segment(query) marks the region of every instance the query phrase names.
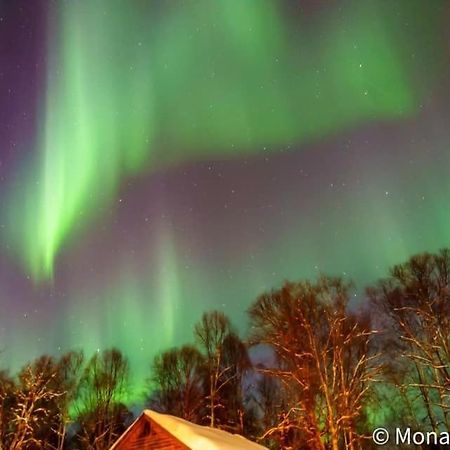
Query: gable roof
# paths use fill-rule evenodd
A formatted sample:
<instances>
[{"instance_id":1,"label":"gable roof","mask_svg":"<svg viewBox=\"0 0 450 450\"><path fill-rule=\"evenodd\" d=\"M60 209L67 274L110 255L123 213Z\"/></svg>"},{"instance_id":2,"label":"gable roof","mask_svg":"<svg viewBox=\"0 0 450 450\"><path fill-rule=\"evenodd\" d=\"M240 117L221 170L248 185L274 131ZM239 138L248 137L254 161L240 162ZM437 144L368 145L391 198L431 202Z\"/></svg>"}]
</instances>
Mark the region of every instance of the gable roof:
<instances>
[{"instance_id":1,"label":"gable roof","mask_svg":"<svg viewBox=\"0 0 450 450\"><path fill-rule=\"evenodd\" d=\"M145 410L139 418L132 424L112 447L110 450L117 448L119 443L121 443L125 437L139 421L144 415L157 424L168 432L180 442L192 450L267 450L266 447L254 443L239 435L229 433L225 431L195 424L174 416L163 414L150 410Z\"/></svg>"},{"instance_id":2,"label":"gable roof","mask_svg":"<svg viewBox=\"0 0 450 450\"><path fill-rule=\"evenodd\" d=\"M193 450L263 450L267 448L250 441L239 435L205 426L197 425L180 418L171 415L163 414L150 410L145 410L143 413L167 430L180 441L189 447Z\"/></svg>"}]
</instances>

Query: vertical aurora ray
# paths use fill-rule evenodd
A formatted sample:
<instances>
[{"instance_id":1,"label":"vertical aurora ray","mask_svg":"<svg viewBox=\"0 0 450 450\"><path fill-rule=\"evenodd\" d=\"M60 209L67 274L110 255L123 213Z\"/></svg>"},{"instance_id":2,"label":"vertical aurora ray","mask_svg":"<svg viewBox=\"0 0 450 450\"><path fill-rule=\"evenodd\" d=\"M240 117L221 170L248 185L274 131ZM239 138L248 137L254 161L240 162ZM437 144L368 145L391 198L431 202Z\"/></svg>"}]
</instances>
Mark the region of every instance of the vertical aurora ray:
<instances>
[{"instance_id":1,"label":"vertical aurora ray","mask_svg":"<svg viewBox=\"0 0 450 450\"><path fill-rule=\"evenodd\" d=\"M22 232L14 234L24 254L28 268L36 279L52 276L55 254L71 232L94 216L101 205L110 202L117 190L120 177L138 171L147 154L152 132L151 87L147 60L137 59L132 50L134 45L137 53L139 41L139 12L125 7L120 2L105 15L109 25L96 34L98 19L104 15L101 2L71 2L61 7L58 15L60 23L50 46L60 45L50 50L47 90L42 116L42 128L38 138L39 153L34 167L26 172L30 181L14 199L14 204L22 203L10 221L15 229L19 222L23 224ZM116 31L123 20L134 32L118 39ZM114 90L120 85L120 91Z\"/></svg>"},{"instance_id":2,"label":"vertical aurora ray","mask_svg":"<svg viewBox=\"0 0 450 450\"><path fill-rule=\"evenodd\" d=\"M87 355L112 347L120 348L128 357L132 366L130 400L140 400L145 388L145 381L149 374L151 358L158 352L176 345L179 341L187 342L192 338L191 330L201 313L204 305L195 298L191 298L192 304L181 306L182 301L186 299L186 293L193 293L192 286L200 287L201 279L196 271L182 270L179 262L182 258L170 230L162 230L158 235L157 252L153 247L148 257L149 262L137 266L134 260L122 258L121 263L120 277L111 281L108 287L98 288L97 292L77 292L64 307L64 321L57 325L55 334L64 337L61 351L72 349L83 349ZM205 289L204 281L201 289Z\"/></svg>"},{"instance_id":3,"label":"vertical aurora ray","mask_svg":"<svg viewBox=\"0 0 450 450\"><path fill-rule=\"evenodd\" d=\"M167 346L169 343L173 345L173 340L177 324L176 323L179 312L179 306L183 296L183 291L178 266L179 259L177 255L173 240L169 235L167 231L162 230L160 234L159 245L159 266L157 270L156 278L158 285L156 292L156 307L160 310L158 315L161 326L159 343L163 342Z\"/></svg>"},{"instance_id":4,"label":"vertical aurora ray","mask_svg":"<svg viewBox=\"0 0 450 450\"><path fill-rule=\"evenodd\" d=\"M58 3L53 33L50 37L46 94L42 100L41 129L37 137L37 150L19 178L8 201L6 236L35 280L51 278L56 258L64 244L106 211L125 180L138 172L157 169L166 164L201 158L227 158L287 145L299 145L372 120L404 118L415 114L420 103L420 89L412 75L418 70L420 55L440 42L436 32L439 14L429 12L422 1L398 2L394 5L402 14L391 14L377 2L345 2L342 11L333 9L312 19L300 16L289 18L282 2L230 0L226 2L176 2L169 6L154 2L95 1ZM411 30L407 42L400 33L406 16ZM427 85L440 65L435 61L422 84ZM414 32L428 31L428 40L423 44ZM417 60L408 58L414 50Z\"/></svg>"}]
</instances>

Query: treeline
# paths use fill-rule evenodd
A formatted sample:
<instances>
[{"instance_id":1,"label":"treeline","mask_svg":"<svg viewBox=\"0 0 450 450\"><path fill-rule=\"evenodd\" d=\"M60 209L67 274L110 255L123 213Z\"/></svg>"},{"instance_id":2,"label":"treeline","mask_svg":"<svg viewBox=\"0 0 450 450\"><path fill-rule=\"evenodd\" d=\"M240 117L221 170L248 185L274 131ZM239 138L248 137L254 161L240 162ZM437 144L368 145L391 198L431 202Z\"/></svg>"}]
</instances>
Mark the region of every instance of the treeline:
<instances>
[{"instance_id":1,"label":"treeline","mask_svg":"<svg viewBox=\"0 0 450 450\"><path fill-rule=\"evenodd\" d=\"M316 281L287 282L280 288L261 295L248 309L250 330L244 341L224 313L216 311L206 312L194 328L192 344L164 351L155 357L149 369L145 402L147 407L179 416L188 420L242 434L273 449L353 450L373 447L372 430L381 425L392 432L396 427L409 428L413 431L440 433L449 430L450 359L450 250L443 250L436 254L421 254L391 269L387 278L366 290L366 299L358 305L349 305L353 286L342 279L322 276ZM129 371L127 359L120 351L114 349L97 353L87 361L81 353L73 352L58 358L44 356L27 365L15 377L0 371L0 449L107 449L131 422L132 415L124 401L128 389ZM435 444L431 435L431 444L421 443L421 448L447 448L446 444ZM254 363L256 351L260 362Z\"/></svg>"}]
</instances>

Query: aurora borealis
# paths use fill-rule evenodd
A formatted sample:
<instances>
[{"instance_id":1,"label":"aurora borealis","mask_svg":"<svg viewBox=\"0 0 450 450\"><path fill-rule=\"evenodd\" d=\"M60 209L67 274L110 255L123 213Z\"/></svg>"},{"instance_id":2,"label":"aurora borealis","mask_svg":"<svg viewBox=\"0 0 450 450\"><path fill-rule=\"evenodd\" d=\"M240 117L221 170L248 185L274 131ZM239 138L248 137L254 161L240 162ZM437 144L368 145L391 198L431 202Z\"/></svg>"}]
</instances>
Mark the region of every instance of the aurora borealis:
<instances>
[{"instance_id":1,"label":"aurora borealis","mask_svg":"<svg viewBox=\"0 0 450 450\"><path fill-rule=\"evenodd\" d=\"M279 285L283 280L314 276L320 272L354 277L359 287L384 275L389 266L417 252L450 246L450 177L450 104L450 7L445 0L344 1L280 0L117 1L41 1L0 2L0 152L1 164L0 339L3 361L13 368L42 353L57 353L75 347L90 351L115 345L127 353L137 374L144 374L154 352L190 339L192 327L205 309L224 309L244 331L246 306L262 291Z\"/></svg>"}]
</instances>

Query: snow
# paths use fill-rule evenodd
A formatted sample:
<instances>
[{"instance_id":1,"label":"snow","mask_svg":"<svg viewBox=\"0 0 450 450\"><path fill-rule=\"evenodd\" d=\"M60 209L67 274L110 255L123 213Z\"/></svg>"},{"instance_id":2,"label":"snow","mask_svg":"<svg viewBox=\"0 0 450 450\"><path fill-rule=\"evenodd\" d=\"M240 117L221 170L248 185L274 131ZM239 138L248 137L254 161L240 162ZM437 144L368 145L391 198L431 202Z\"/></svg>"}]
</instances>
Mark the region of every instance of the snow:
<instances>
[{"instance_id":1,"label":"snow","mask_svg":"<svg viewBox=\"0 0 450 450\"><path fill-rule=\"evenodd\" d=\"M250 441L239 435L233 434L220 430L194 424L174 416L159 413L149 410L145 410L144 414L160 425L180 441L193 450L267 450L267 448Z\"/></svg>"}]
</instances>

